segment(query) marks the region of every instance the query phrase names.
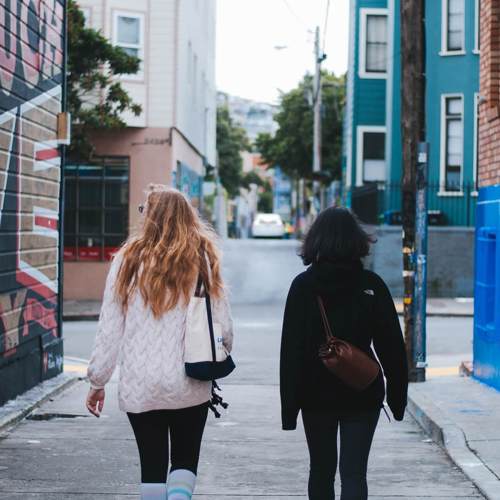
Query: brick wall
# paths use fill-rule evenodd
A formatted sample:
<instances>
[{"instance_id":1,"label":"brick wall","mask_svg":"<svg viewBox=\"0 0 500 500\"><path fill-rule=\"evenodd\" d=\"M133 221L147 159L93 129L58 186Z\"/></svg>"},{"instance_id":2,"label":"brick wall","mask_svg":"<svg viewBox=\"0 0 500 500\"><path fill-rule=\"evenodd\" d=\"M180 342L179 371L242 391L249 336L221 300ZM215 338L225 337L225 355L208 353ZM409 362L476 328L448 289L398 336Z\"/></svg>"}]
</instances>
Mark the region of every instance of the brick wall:
<instances>
[{"instance_id":1,"label":"brick wall","mask_svg":"<svg viewBox=\"0 0 500 500\"><path fill-rule=\"evenodd\" d=\"M481 38L480 47L481 51L480 62L480 88L481 102L479 108L479 154L478 171L479 187L500 184L500 0L480 0L481 6L480 24Z\"/></svg>"},{"instance_id":2,"label":"brick wall","mask_svg":"<svg viewBox=\"0 0 500 500\"><path fill-rule=\"evenodd\" d=\"M59 373L62 369L62 341L58 320L59 202L61 165L57 137L57 121L62 105L62 86L64 38L64 0L0 0L0 380L0 404L42 381Z\"/></svg>"}]
</instances>

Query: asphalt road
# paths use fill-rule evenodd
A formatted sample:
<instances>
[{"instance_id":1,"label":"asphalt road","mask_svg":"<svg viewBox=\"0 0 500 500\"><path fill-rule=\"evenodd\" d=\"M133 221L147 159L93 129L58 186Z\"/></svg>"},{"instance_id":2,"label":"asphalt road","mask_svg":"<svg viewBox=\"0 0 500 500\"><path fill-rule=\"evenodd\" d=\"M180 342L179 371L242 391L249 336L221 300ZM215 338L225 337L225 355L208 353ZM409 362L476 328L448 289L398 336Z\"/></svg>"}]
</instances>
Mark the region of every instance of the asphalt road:
<instances>
[{"instance_id":1,"label":"asphalt road","mask_svg":"<svg viewBox=\"0 0 500 500\"><path fill-rule=\"evenodd\" d=\"M224 399L230 403L229 409L219 421L210 416L203 444L195 499L204 500L277 500L306 499L308 460L304 434L300 424L296 432L281 432L278 379L278 361L282 304L264 305L234 306L236 372L222 383ZM106 388L105 414L99 419L91 418L84 409L84 402L88 384L83 381L42 406L37 412L40 418L26 420L0 440L0 500L97 500L138 498L139 468L136 446L126 417L117 407L117 374ZM382 415L375 437L369 467L370 499L439 500L476 499L482 498L474 486L450 461L443 451L425 435L408 414L403 423L390 422ZM78 362L88 358L96 327L96 322L66 323L66 367L84 371L84 363ZM452 350L456 354L467 347L456 340L466 336L467 322L437 322L430 343L437 352Z\"/></svg>"}]
</instances>

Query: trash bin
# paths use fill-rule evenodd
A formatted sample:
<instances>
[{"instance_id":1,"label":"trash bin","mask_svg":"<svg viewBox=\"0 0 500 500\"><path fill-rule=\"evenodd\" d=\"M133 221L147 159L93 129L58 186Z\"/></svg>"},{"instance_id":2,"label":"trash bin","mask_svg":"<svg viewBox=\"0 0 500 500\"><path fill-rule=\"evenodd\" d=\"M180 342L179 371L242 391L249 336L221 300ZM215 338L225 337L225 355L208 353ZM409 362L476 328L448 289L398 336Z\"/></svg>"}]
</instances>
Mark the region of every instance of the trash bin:
<instances>
[{"instance_id":1,"label":"trash bin","mask_svg":"<svg viewBox=\"0 0 500 500\"><path fill-rule=\"evenodd\" d=\"M353 211L364 224L378 224L378 185L375 183L371 183L353 188L351 196L351 206Z\"/></svg>"},{"instance_id":2,"label":"trash bin","mask_svg":"<svg viewBox=\"0 0 500 500\"><path fill-rule=\"evenodd\" d=\"M500 230L500 186L494 186L490 188L484 188L480 191L477 208L475 260L476 264L475 273L475 303L474 326L474 377L500 390L500 244L499 240Z\"/></svg>"},{"instance_id":3,"label":"trash bin","mask_svg":"<svg viewBox=\"0 0 500 500\"><path fill-rule=\"evenodd\" d=\"M442 226L446 225L446 217L444 213L440 210L428 210L428 224L431 226Z\"/></svg>"},{"instance_id":4,"label":"trash bin","mask_svg":"<svg viewBox=\"0 0 500 500\"><path fill-rule=\"evenodd\" d=\"M384 212L383 216L383 220L385 224L392 225L401 225L402 223L402 215L400 211L396 210L388 210Z\"/></svg>"}]
</instances>

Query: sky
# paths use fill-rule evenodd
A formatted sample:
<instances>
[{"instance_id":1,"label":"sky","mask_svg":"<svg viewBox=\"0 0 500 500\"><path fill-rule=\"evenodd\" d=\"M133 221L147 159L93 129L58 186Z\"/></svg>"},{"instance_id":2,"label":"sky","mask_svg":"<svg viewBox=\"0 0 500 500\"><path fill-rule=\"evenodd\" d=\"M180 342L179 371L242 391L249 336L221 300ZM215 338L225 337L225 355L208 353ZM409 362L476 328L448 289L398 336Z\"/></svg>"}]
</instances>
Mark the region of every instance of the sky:
<instances>
[{"instance_id":1,"label":"sky","mask_svg":"<svg viewBox=\"0 0 500 500\"><path fill-rule=\"evenodd\" d=\"M349 0L330 0L326 39L323 36L328 0L217 0L217 25L216 80L218 90L234 95L259 101L273 103L277 102L279 91L288 91L296 86L307 71L314 72L314 28L320 25L321 43L327 56L322 66L338 75L347 71L349 25ZM283 47L280 51L274 47Z\"/></svg>"}]
</instances>

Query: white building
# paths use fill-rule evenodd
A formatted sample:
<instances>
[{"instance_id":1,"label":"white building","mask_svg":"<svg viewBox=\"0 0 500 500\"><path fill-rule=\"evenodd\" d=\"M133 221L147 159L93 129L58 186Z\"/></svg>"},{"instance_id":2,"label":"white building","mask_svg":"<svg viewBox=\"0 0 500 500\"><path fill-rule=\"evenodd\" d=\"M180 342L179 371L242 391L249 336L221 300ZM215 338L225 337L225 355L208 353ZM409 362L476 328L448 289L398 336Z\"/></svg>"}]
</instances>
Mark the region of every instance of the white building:
<instances>
[{"instance_id":1,"label":"white building","mask_svg":"<svg viewBox=\"0 0 500 500\"><path fill-rule=\"evenodd\" d=\"M140 71L135 75L122 76L120 80L135 102L142 104L141 116L125 115L127 128L110 132L97 130L93 138L99 160L92 168L71 165L66 172L65 282L65 299L100 299L111 253L127 236L138 220L137 206L143 201L145 186L151 182L173 185L185 192L196 206L201 203L201 188L206 164L215 165L216 151L215 30L215 0L77 0L90 27L99 30L116 45L142 60ZM83 200L81 195L72 199L72 193L90 193ZM98 186L102 196L91 196ZM97 285L89 289L89 279ZM104 218L96 214L104 212Z\"/></svg>"},{"instance_id":2,"label":"white building","mask_svg":"<svg viewBox=\"0 0 500 500\"><path fill-rule=\"evenodd\" d=\"M267 133L274 135L278 128L278 124L274 121L274 117L277 112L277 106L271 104L259 102L227 94L223 92L217 92L217 101L219 106L227 106L231 116L235 123L245 129L250 141L254 141L259 133Z\"/></svg>"}]
</instances>

